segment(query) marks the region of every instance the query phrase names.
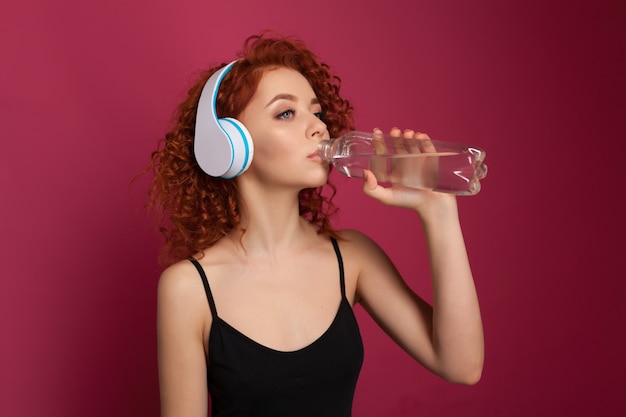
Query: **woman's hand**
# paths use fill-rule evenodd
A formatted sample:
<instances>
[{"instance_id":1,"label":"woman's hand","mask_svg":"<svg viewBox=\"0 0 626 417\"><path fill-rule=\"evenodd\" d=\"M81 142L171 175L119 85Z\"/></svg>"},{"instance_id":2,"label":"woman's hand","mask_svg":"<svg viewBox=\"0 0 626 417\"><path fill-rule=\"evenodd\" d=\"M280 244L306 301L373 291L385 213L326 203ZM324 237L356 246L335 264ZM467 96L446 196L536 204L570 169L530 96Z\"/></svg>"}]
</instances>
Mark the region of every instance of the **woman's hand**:
<instances>
[{"instance_id":1,"label":"woman's hand","mask_svg":"<svg viewBox=\"0 0 626 417\"><path fill-rule=\"evenodd\" d=\"M383 159L372 161L370 172L365 170L363 192L384 204L417 210L423 216L428 214L428 209L442 204L446 205L453 204L455 199L453 195L429 191L437 185L438 158L409 158L397 158L392 160L389 173L386 166L387 161ZM374 129L374 142L377 154L392 153L398 155L423 154L436 152L435 148L427 134L408 130L402 131L397 128L390 130L390 136L397 139L392 142L393 152L388 152L380 130ZM378 180L391 183L391 187L383 187L378 184Z\"/></svg>"}]
</instances>

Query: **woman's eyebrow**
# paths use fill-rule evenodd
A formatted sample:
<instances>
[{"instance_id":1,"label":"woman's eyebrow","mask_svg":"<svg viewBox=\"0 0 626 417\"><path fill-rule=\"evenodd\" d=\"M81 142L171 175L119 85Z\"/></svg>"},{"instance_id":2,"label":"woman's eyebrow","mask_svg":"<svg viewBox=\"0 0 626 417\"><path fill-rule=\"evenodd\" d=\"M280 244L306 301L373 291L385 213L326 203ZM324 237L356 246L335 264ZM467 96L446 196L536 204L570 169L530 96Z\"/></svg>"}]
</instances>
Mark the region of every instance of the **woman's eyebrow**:
<instances>
[{"instance_id":1,"label":"woman's eyebrow","mask_svg":"<svg viewBox=\"0 0 626 417\"><path fill-rule=\"evenodd\" d=\"M267 108L268 107L273 103L279 100L283 99L291 101L297 101L296 97L294 95L290 94L279 94L274 97L267 103L265 107Z\"/></svg>"}]
</instances>

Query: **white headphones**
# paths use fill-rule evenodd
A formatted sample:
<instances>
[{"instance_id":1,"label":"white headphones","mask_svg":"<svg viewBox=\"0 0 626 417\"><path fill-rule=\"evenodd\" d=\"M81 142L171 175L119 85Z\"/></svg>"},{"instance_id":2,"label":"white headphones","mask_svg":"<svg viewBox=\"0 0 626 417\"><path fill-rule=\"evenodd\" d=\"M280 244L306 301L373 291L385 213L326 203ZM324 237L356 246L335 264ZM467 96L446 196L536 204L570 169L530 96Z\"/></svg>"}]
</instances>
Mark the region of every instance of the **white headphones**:
<instances>
[{"instance_id":1,"label":"white headphones","mask_svg":"<svg viewBox=\"0 0 626 417\"><path fill-rule=\"evenodd\" d=\"M216 100L220 84L224 77L229 72L236 61L234 61L214 73L205 84L201 93L197 109L194 142L194 151L195 157L201 169L210 176L229 179L238 176L248 168L253 158L254 148L250 133L241 122L233 118L218 118L216 112Z\"/></svg>"}]
</instances>

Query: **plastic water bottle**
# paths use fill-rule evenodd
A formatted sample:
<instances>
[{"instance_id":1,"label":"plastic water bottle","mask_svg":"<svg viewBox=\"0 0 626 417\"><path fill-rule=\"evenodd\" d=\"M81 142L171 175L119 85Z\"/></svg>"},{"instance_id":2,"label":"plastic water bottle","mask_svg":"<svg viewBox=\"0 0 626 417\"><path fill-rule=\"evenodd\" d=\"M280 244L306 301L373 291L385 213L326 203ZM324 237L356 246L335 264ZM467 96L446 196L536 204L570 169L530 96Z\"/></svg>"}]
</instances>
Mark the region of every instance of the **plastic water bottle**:
<instances>
[{"instance_id":1,"label":"plastic water bottle","mask_svg":"<svg viewBox=\"0 0 626 417\"><path fill-rule=\"evenodd\" d=\"M324 160L330 163L340 172L348 177L363 177L365 169L372 171L379 182L407 187L461 195L476 195L481 189L480 180L486 177L487 167L484 163L486 154L483 150L462 144L412 138L392 137L388 135L351 131L335 139L323 140L319 143L318 154Z\"/></svg>"}]
</instances>

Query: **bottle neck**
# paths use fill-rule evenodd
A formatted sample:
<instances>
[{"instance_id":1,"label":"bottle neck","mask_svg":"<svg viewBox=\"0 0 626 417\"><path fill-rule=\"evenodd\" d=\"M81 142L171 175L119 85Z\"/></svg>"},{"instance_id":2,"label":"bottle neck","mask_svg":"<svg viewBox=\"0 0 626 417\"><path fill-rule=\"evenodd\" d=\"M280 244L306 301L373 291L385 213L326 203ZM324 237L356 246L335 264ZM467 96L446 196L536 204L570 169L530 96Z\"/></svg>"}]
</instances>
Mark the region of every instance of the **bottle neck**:
<instances>
[{"instance_id":1,"label":"bottle neck","mask_svg":"<svg viewBox=\"0 0 626 417\"><path fill-rule=\"evenodd\" d=\"M318 145L318 149L317 153L324 161L328 161L328 162L332 161L332 143L333 139L325 139L320 141Z\"/></svg>"}]
</instances>

